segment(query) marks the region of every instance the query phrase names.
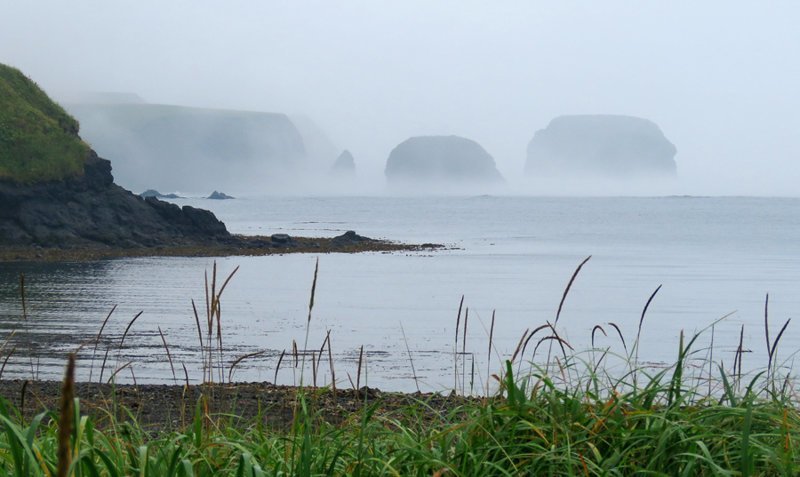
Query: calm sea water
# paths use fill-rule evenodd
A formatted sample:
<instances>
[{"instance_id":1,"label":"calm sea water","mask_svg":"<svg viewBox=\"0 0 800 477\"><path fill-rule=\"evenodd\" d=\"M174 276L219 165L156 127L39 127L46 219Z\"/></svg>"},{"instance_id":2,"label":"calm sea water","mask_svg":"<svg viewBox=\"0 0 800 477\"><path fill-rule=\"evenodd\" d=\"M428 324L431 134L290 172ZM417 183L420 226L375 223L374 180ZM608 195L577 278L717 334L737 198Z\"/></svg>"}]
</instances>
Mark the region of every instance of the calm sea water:
<instances>
[{"instance_id":1,"label":"calm sea water","mask_svg":"<svg viewBox=\"0 0 800 477\"><path fill-rule=\"evenodd\" d=\"M177 202L212 209L235 233L334 236L351 229L368 236L401 241L445 243L453 249L431 253L302 254L262 257L120 259L88 263L38 264L0 264L0 326L5 342L2 355L9 356L2 377L60 377L64 354L82 344L79 377L106 380L117 369L119 381L172 382L173 376L158 328L168 343L177 379L201 380L202 370L192 299L205 319L204 276L216 261L220 278L240 267L222 296L223 361L226 380L231 362L247 353L262 353L239 363L231 374L235 381L273 381L281 352L303 347L315 261L319 258L319 273L307 348L319 349L330 330L337 384L342 388L355 381L359 350L365 349L360 383L391 390L443 391L458 386L483 390L488 376L513 352L523 331L554 320L562 293L576 266L591 254L568 294L557 329L576 350L590 348L592 328L599 323L607 334L597 331L595 345L624 354L622 343L608 322L618 325L630 347L645 302L657 286L664 285L651 304L642 329L640 359L655 365L674 362L680 332L698 332L727 314L733 313L714 327L714 360L730 363L744 325L745 366L765 366L764 299L768 292L773 339L784 321L800 313L800 199L752 198L539 198L481 196L460 198L267 198L220 201L188 199ZM800 345L799 323L790 325L780 344L779 360L790 366ZM468 312L466 345L462 343L464 316L460 320L458 370L454 371L454 345L457 312L462 295ZM299 383L301 370L290 357L284 357L276 380L283 384ZM19 273L26 276L27 320L23 319L19 293ZM320 385L332 379L326 352L316 377ZM707 329L698 341L698 357L705 357L712 333ZM95 352L94 340L109 310L116 306ZM487 363L489 326L494 312L495 322L491 363ZM120 347L121 338L132 317L139 316ZM314 374L307 363L303 378L308 383ZM545 358L540 348L534 360Z\"/></svg>"}]
</instances>

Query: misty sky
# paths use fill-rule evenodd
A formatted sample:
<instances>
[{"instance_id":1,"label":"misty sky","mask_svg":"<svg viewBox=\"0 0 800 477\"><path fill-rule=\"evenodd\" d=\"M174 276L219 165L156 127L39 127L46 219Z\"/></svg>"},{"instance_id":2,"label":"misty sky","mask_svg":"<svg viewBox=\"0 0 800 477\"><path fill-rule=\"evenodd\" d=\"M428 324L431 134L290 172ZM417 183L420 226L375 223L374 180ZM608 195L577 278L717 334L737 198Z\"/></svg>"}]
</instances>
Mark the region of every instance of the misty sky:
<instances>
[{"instance_id":1,"label":"misty sky","mask_svg":"<svg viewBox=\"0 0 800 477\"><path fill-rule=\"evenodd\" d=\"M340 148L351 149L362 177L380 177L392 147L412 135L457 134L477 140L494 156L502 173L509 179L522 174L528 140L554 117L563 114L601 113L637 115L654 120L676 146L680 182L673 193L797 195L800 165L800 2L677 1L661 2L626 1L474 2L469 1L319 2L290 1L82 2L0 0L0 61L18 67L49 91L133 91L150 102L305 114L314 119Z\"/></svg>"}]
</instances>

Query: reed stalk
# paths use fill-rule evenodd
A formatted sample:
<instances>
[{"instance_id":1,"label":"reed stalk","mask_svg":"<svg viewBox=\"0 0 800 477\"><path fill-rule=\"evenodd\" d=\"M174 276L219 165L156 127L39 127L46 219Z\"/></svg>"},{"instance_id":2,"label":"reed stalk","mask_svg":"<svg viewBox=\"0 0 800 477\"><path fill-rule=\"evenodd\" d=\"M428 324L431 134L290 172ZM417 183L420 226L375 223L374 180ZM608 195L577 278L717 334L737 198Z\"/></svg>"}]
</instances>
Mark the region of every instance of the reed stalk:
<instances>
[{"instance_id":1,"label":"reed stalk","mask_svg":"<svg viewBox=\"0 0 800 477\"><path fill-rule=\"evenodd\" d=\"M92 355L90 369L89 381L92 381L93 368L97 350L103 332L107 324L117 307L116 303L111 309L102 323L99 331L95 339Z\"/></svg>"},{"instance_id":2,"label":"reed stalk","mask_svg":"<svg viewBox=\"0 0 800 477\"><path fill-rule=\"evenodd\" d=\"M638 325L636 337L633 347L635 355L632 365L633 367L633 384L636 388L638 373L639 349L640 337L644 320L648 309L651 303L662 287L661 283L649 297L644 306L642 311Z\"/></svg>"},{"instance_id":3,"label":"reed stalk","mask_svg":"<svg viewBox=\"0 0 800 477\"><path fill-rule=\"evenodd\" d=\"M172 358L169 347L160 326L158 326L158 331L161 338L164 349L165 349L168 360L172 374L174 383L177 383L177 380Z\"/></svg>"},{"instance_id":4,"label":"reed stalk","mask_svg":"<svg viewBox=\"0 0 800 477\"><path fill-rule=\"evenodd\" d=\"M467 334L469 314L469 307L467 307L465 311L464 324L462 339L462 380L461 387L462 395L466 394L465 393L465 366L466 354Z\"/></svg>"},{"instance_id":5,"label":"reed stalk","mask_svg":"<svg viewBox=\"0 0 800 477\"><path fill-rule=\"evenodd\" d=\"M359 354L357 368L357 369L356 391L360 390L360 380L361 374L362 364L364 353L363 354L364 348L362 344L359 351Z\"/></svg>"},{"instance_id":6,"label":"reed stalk","mask_svg":"<svg viewBox=\"0 0 800 477\"><path fill-rule=\"evenodd\" d=\"M328 342L328 353L329 363L331 375L331 381L332 391L335 399L337 391L336 384L336 379L335 375L334 362L332 350L332 346L330 338L330 330L328 330L326 338Z\"/></svg>"},{"instance_id":7,"label":"reed stalk","mask_svg":"<svg viewBox=\"0 0 800 477\"><path fill-rule=\"evenodd\" d=\"M412 374L417 392L421 392L420 391L419 383L414 364L412 355L410 349L405 331L402 322L399 322L400 326L407 353L409 359L409 363L412 371Z\"/></svg>"},{"instance_id":8,"label":"reed stalk","mask_svg":"<svg viewBox=\"0 0 800 477\"><path fill-rule=\"evenodd\" d=\"M19 286L21 302L22 311L22 315L23 321L27 321L28 316L27 311L26 299L25 288L25 277L24 273L20 273L19 280Z\"/></svg>"},{"instance_id":9,"label":"reed stalk","mask_svg":"<svg viewBox=\"0 0 800 477\"><path fill-rule=\"evenodd\" d=\"M488 397L490 390L489 388L491 372L491 356L493 344L493 337L495 322L495 310L493 310L492 313L490 328L489 337L487 357L487 369L486 388L485 392Z\"/></svg>"},{"instance_id":10,"label":"reed stalk","mask_svg":"<svg viewBox=\"0 0 800 477\"><path fill-rule=\"evenodd\" d=\"M460 324L461 315L464 302L464 295L462 295L460 301L458 309L456 324L455 329L455 334L453 351L454 363L454 384L453 391L456 392L458 388L458 336Z\"/></svg>"},{"instance_id":11,"label":"reed stalk","mask_svg":"<svg viewBox=\"0 0 800 477\"><path fill-rule=\"evenodd\" d=\"M317 282L319 266L319 257L316 260L309 302L304 344L304 350L308 349L308 343L310 331L310 326L314 304L316 286ZM300 373L300 387L304 386L303 380L305 365L305 353L303 353L302 362Z\"/></svg>"},{"instance_id":12,"label":"reed stalk","mask_svg":"<svg viewBox=\"0 0 800 477\"><path fill-rule=\"evenodd\" d=\"M75 382L75 354L69 353L68 360L62 390L58 426L57 464L56 477L67 477L71 464L71 439L73 423L74 388Z\"/></svg>"},{"instance_id":13,"label":"reed stalk","mask_svg":"<svg viewBox=\"0 0 800 477\"><path fill-rule=\"evenodd\" d=\"M564 304L571 288L575 280L583 267L593 256L589 255L579 264L573 273L568 282L565 288L560 301L557 311L555 319L552 325L553 331L555 328L558 324ZM552 341L549 348L546 362L550 363L552 348Z\"/></svg>"}]
</instances>

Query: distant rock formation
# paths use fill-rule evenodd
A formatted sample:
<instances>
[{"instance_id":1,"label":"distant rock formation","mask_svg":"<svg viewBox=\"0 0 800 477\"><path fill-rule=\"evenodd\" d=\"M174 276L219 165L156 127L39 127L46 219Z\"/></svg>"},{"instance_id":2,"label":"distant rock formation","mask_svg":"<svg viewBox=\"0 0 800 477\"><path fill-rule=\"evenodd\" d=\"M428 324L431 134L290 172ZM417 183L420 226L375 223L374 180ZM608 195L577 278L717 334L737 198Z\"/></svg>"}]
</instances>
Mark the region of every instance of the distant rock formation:
<instances>
[{"instance_id":1,"label":"distant rock formation","mask_svg":"<svg viewBox=\"0 0 800 477\"><path fill-rule=\"evenodd\" d=\"M0 109L0 202L0 245L12 247L85 247L89 245L117 248L128 247L199 244L227 240L230 236L225 227L211 212L186 206L182 207L153 198L144 199L114 184L110 162L97 156L78 136L78 123L67 114L30 80L16 69L0 64L0 99L7 101Z\"/></svg>"},{"instance_id":2,"label":"distant rock formation","mask_svg":"<svg viewBox=\"0 0 800 477\"><path fill-rule=\"evenodd\" d=\"M156 190L152 189L149 189L139 194L141 197L146 198L153 197L159 199L176 199L181 197L176 194L172 193L167 194L163 194Z\"/></svg>"},{"instance_id":3,"label":"distant rock formation","mask_svg":"<svg viewBox=\"0 0 800 477\"><path fill-rule=\"evenodd\" d=\"M527 149L526 174L533 175L569 174L574 175L597 175L609 177L626 177L638 175L674 175L676 171L675 155L677 149L664 135L656 124L646 119L636 117L616 115L573 115L556 117L545 129L536 132Z\"/></svg>"},{"instance_id":4,"label":"distant rock formation","mask_svg":"<svg viewBox=\"0 0 800 477\"><path fill-rule=\"evenodd\" d=\"M494 159L477 142L461 137L453 135L449 136L435 136L413 137L401 143L392 150L387 161L385 173L390 184L410 185L428 187L432 186L493 184L502 183L503 179L495 165Z\"/></svg>"},{"instance_id":5,"label":"distant rock formation","mask_svg":"<svg viewBox=\"0 0 800 477\"><path fill-rule=\"evenodd\" d=\"M207 198L207 199L218 200L223 200L234 199L234 197L221 192L214 190Z\"/></svg>"},{"instance_id":6,"label":"distant rock formation","mask_svg":"<svg viewBox=\"0 0 800 477\"><path fill-rule=\"evenodd\" d=\"M353 156L348 150L344 150L338 157L332 166L330 171L332 175L340 177L354 177L356 168Z\"/></svg>"},{"instance_id":7,"label":"distant rock formation","mask_svg":"<svg viewBox=\"0 0 800 477\"><path fill-rule=\"evenodd\" d=\"M64 107L80 121L82 135L102 157L114 157L116 178L121 184L134 189L157 189L200 190L215 187L227 190L248 190L256 192L263 189L265 184L272 188L286 183L288 178L302 177L304 172L311 168L302 135L286 115L277 113L224 110L129 102L116 104L105 102L101 103L67 103Z\"/></svg>"}]
</instances>

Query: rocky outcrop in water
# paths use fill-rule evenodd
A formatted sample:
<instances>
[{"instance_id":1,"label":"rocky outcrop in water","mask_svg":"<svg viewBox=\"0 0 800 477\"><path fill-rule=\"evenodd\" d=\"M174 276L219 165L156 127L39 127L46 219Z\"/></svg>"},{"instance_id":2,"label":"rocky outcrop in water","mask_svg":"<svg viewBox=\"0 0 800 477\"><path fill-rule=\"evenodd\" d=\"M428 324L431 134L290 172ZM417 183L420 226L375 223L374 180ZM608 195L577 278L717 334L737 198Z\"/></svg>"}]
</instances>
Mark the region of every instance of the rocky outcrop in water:
<instances>
[{"instance_id":1,"label":"rocky outcrop in water","mask_svg":"<svg viewBox=\"0 0 800 477\"><path fill-rule=\"evenodd\" d=\"M556 117L546 128L536 132L527 149L526 173L533 176L558 174L581 175L597 175L609 177L626 177L638 175L674 175L676 171L675 155L677 150L655 123L643 118L615 115L575 115Z\"/></svg>"},{"instance_id":2,"label":"rocky outcrop in water","mask_svg":"<svg viewBox=\"0 0 800 477\"><path fill-rule=\"evenodd\" d=\"M176 194L172 193L167 194L163 194L156 190L152 189L149 189L139 194L142 198L148 198L153 197L159 199L177 199L181 197Z\"/></svg>"},{"instance_id":3,"label":"rocky outcrop in water","mask_svg":"<svg viewBox=\"0 0 800 477\"><path fill-rule=\"evenodd\" d=\"M225 200L234 199L234 197L226 194L225 193L214 190L207 198L207 199L216 200Z\"/></svg>"},{"instance_id":4,"label":"rocky outcrop in water","mask_svg":"<svg viewBox=\"0 0 800 477\"><path fill-rule=\"evenodd\" d=\"M340 177L354 177L356 169L354 158L352 154L348 150L344 150L337 158L330 171L333 176Z\"/></svg>"},{"instance_id":5,"label":"rocky outcrop in water","mask_svg":"<svg viewBox=\"0 0 800 477\"><path fill-rule=\"evenodd\" d=\"M496 167L493 157L476 142L459 136L426 136L424 137L413 137L396 146L391 152L386 165L385 174L390 184L411 185L427 187L442 185L469 185L502 183L503 179Z\"/></svg>"},{"instance_id":6,"label":"rocky outcrop in water","mask_svg":"<svg viewBox=\"0 0 800 477\"><path fill-rule=\"evenodd\" d=\"M355 244L363 242L368 242L373 241L373 239L359 235L354 231L351 230L333 238L332 241L337 244Z\"/></svg>"}]
</instances>

